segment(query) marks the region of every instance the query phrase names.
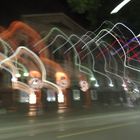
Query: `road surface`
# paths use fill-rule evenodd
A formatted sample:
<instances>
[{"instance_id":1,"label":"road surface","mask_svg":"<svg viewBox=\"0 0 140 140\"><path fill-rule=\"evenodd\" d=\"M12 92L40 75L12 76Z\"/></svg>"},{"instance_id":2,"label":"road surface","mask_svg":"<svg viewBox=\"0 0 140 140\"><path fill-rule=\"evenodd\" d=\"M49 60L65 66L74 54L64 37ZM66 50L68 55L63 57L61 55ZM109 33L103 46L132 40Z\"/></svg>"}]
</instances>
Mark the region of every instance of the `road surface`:
<instances>
[{"instance_id":1,"label":"road surface","mask_svg":"<svg viewBox=\"0 0 140 140\"><path fill-rule=\"evenodd\" d=\"M71 114L70 116L66 116L61 114L56 116L50 117L51 115L48 118L47 116L33 117L19 115L12 117L6 115L0 116L0 140L87 140L126 140L124 139L131 140L140 140L140 111L138 110L133 110L129 111L125 111L105 113L94 114L90 113L90 114L75 115L75 113Z\"/></svg>"}]
</instances>

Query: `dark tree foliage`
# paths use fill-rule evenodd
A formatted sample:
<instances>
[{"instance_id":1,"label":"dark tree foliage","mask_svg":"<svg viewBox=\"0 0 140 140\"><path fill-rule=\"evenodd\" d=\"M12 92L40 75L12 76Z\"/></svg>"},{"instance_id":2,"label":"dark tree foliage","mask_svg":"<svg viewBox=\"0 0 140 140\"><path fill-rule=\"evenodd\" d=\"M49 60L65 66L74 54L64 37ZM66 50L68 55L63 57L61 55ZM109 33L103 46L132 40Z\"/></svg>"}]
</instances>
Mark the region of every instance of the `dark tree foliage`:
<instances>
[{"instance_id":1,"label":"dark tree foliage","mask_svg":"<svg viewBox=\"0 0 140 140\"><path fill-rule=\"evenodd\" d=\"M118 22L122 22L126 24L136 32L138 32L139 29L140 31L140 18L139 14L140 4L140 0L133 0L130 2L125 6L117 13L112 15L110 13L119 3L123 1L123 0L86 0L67 0L67 2L71 8L72 11L81 15L82 16L84 16L87 21L87 24L91 27L88 29L96 29L103 21L108 20L109 20L115 23Z\"/></svg>"},{"instance_id":2,"label":"dark tree foliage","mask_svg":"<svg viewBox=\"0 0 140 140\"><path fill-rule=\"evenodd\" d=\"M101 4L100 0L67 0L68 3L72 9L73 12L77 12L83 16L85 16L85 20L86 18L88 22L89 21L91 23L87 23L91 25L91 26L96 24L97 20L96 21L97 17L97 12L101 5Z\"/></svg>"}]
</instances>

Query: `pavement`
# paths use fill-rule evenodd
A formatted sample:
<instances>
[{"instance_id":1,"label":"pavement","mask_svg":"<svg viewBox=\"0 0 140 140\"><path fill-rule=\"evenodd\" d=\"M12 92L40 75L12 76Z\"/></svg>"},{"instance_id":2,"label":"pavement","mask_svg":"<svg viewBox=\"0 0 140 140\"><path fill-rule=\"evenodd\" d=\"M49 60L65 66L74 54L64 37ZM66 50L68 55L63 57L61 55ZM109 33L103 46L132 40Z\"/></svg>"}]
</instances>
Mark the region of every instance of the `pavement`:
<instances>
[{"instance_id":1,"label":"pavement","mask_svg":"<svg viewBox=\"0 0 140 140\"><path fill-rule=\"evenodd\" d=\"M76 116L88 114L99 115L110 113L123 112L138 110L140 110L140 105L137 105L133 107L130 107L126 105L115 104L111 105L105 104L94 103L92 106L88 107L87 106L71 108L63 108L51 110L41 110L43 109L37 110L32 110L28 112L24 110L25 111L20 110L22 111L10 110L0 109L0 118L7 118L18 117L19 115L20 119L22 117L45 117L49 118L62 117L66 117L75 115Z\"/></svg>"}]
</instances>

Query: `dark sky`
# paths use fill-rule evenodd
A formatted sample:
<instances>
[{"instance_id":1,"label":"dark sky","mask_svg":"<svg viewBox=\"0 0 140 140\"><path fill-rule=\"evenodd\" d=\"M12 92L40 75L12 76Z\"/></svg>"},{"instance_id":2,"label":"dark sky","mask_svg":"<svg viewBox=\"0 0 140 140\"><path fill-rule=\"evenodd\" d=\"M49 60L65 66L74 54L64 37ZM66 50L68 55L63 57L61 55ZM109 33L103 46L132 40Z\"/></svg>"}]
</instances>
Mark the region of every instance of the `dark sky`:
<instances>
[{"instance_id":1,"label":"dark sky","mask_svg":"<svg viewBox=\"0 0 140 140\"><path fill-rule=\"evenodd\" d=\"M25 14L31 14L46 13L59 12L63 12L65 13L72 18L77 22L83 26L89 23L84 19L86 18L82 16L72 12L66 1L67 0L5 0L3 1L2 1L0 9L0 25L4 26L8 26L11 22L15 20L20 19L20 15ZM139 13L140 5L140 0L132 0L129 4L124 7L118 14L112 16L112 17L120 19L122 18L124 22L126 21L133 28L139 28L140 30L140 17L138 13ZM99 26L104 20L109 20L110 16L110 13L113 8L123 0L102 0L103 4L103 6L100 11L100 12L96 13L99 15L98 17L99 23L98 21Z\"/></svg>"},{"instance_id":2,"label":"dark sky","mask_svg":"<svg viewBox=\"0 0 140 140\"><path fill-rule=\"evenodd\" d=\"M4 0L2 4L1 3L0 12L0 24L2 25L6 25L6 26L12 21L18 19L20 19L20 15L25 14L35 14L39 13L56 12L63 12L68 10L66 2L66 0Z\"/></svg>"},{"instance_id":3,"label":"dark sky","mask_svg":"<svg viewBox=\"0 0 140 140\"><path fill-rule=\"evenodd\" d=\"M4 0L2 4L1 3L0 12L0 25L4 26L8 26L11 22L15 20L20 19L20 15L25 14L33 14L46 13L59 12L63 12L69 16L74 20L84 27L87 26L88 22L85 17L86 16L82 16L73 12L72 11L66 1L68 0ZM112 0L103 0L101 1L105 1L105 5L108 1L108 4L112 5L112 7L116 6L112 4L114 4L119 3L117 2L122 0L113 0L113 3ZM107 5L105 8L104 6L104 12L102 8L102 12L101 15L104 15L102 16L106 17L105 13L106 15L107 9L106 11ZM101 20L101 23L103 19L107 20L105 18L99 17L99 20ZM105 14L102 14L103 12ZM108 12L107 14L109 14ZM100 22L99 23L100 25Z\"/></svg>"},{"instance_id":4,"label":"dark sky","mask_svg":"<svg viewBox=\"0 0 140 140\"><path fill-rule=\"evenodd\" d=\"M2 4L1 3L0 12L0 25L4 25L8 26L10 23L12 21L16 19L20 19L20 15L25 14L32 14L54 12L63 12L67 14L67 15L71 17L78 22L84 22L85 18L77 14L72 12L69 6L66 1L68 0L4 0ZM113 3L112 0L103 0L101 1L105 1L106 4L108 2L112 7L116 6L112 4L119 3L117 2L122 0L113 0ZM106 7L103 8L106 10ZM80 23L83 24L87 24L85 23Z\"/></svg>"}]
</instances>

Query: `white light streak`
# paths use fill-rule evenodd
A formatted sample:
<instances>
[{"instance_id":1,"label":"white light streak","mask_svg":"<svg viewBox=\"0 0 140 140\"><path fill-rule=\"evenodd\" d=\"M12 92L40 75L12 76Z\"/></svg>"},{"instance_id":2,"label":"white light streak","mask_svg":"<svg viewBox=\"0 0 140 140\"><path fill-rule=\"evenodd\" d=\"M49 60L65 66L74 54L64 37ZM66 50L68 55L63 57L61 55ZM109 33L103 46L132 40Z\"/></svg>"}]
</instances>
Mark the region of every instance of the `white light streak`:
<instances>
[{"instance_id":1,"label":"white light streak","mask_svg":"<svg viewBox=\"0 0 140 140\"><path fill-rule=\"evenodd\" d=\"M36 104L37 100L36 97L37 96L33 93L29 95L29 104Z\"/></svg>"},{"instance_id":2,"label":"white light streak","mask_svg":"<svg viewBox=\"0 0 140 140\"><path fill-rule=\"evenodd\" d=\"M29 73L28 72L24 72L23 75L23 76L28 77L29 75Z\"/></svg>"},{"instance_id":3,"label":"white light streak","mask_svg":"<svg viewBox=\"0 0 140 140\"><path fill-rule=\"evenodd\" d=\"M129 2L132 0L125 0L123 1L116 7L111 11L111 14L115 14L116 13Z\"/></svg>"},{"instance_id":4,"label":"white light streak","mask_svg":"<svg viewBox=\"0 0 140 140\"><path fill-rule=\"evenodd\" d=\"M65 42L63 44L53 51L53 53L54 53L64 46L67 42L69 42L71 46L71 47L67 49L68 50L64 52L66 53L70 50L73 49L76 55L75 56L75 66L76 64L79 68L79 72L80 70L81 72L86 74L90 76L93 76L93 72L88 68L82 65L81 66L81 61L77 51L74 46L76 46L74 45L78 43L77 42L74 44L72 43L70 39L71 39L72 36L76 36L74 37L79 38L78 36L73 34L69 37L63 32L57 28L53 28L51 31L51 32L56 30L57 31L61 33L61 34L58 35L54 38L52 42L42 49L41 49L39 53L40 53L49 47L55 42L57 38L61 38L65 40ZM48 34L45 38L44 36L43 42L47 37L48 39Z\"/></svg>"},{"instance_id":5,"label":"white light streak","mask_svg":"<svg viewBox=\"0 0 140 140\"><path fill-rule=\"evenodd\" d=\"M58 103L64 103L64 97L63 93L58 93Z\"/></svg>"}]
</instances>

